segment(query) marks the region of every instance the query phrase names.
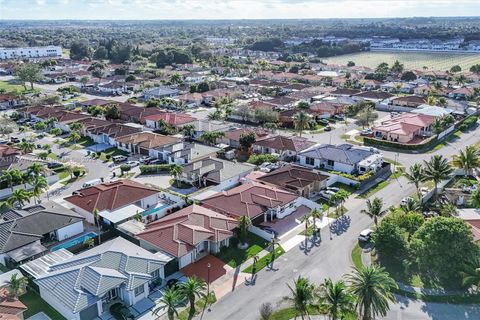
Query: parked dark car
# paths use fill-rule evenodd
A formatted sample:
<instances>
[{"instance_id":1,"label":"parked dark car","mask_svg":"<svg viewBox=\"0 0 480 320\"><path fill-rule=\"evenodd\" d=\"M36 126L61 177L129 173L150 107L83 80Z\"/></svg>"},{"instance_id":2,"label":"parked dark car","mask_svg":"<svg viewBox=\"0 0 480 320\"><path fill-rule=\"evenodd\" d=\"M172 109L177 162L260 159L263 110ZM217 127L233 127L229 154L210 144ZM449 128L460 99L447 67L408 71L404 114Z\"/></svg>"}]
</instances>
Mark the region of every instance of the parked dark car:
<instances>
[{"instance_id":1,"label":"parked dark car","mask_svg":"<svg viewBox=\"0 0 480 320\"><path fill-rule=\"evenodd\" d=\"M133 314L132 314L126 306L122 303L114 303L110 308L110 312L115 319L122 320L133 320L134 318Z\"/></svg>"},{"instance_id":2,"label":"parked dark car","mask_svg":"<svg viewBox=\"0 0 480 320\"><path fill-rule=\"evenodd\" d=\"M16 137L12 137L10 138L11 142L15 143L19 143L20 141L20 139Z\"/></svg>"},{"instance_id":3,"label":"parked dark car","mask_svg":"<svg viewBox=\"0 0 480 320\"><path fill-rule=\"evenodd\" d=\"M63 164L58 162L50 162L47 164L47 168L52 169L58 168L63 166Z\"/></svg>"},{"instance_id":4,"label":"parked dark car","mask_svg":"<svg viewBox=\"0 0 480 320\"><path fill-rule=\"evenodd\" d=\"M276 237L278 236L278 232L269 226L265 226L260 225L256 226L263 230L269 233L271 233Z\"/></svg>"},{"instance_id":5,"label":"parked dark car","mask_svg":"<svg viewBox=\"0 0 480 320\"><path fill-rule=\"evenodd\" d=\"M332 127L330 126L325 126L324 129L324 131L328 132L332 130Z\"/></svg>"}]
</instances>

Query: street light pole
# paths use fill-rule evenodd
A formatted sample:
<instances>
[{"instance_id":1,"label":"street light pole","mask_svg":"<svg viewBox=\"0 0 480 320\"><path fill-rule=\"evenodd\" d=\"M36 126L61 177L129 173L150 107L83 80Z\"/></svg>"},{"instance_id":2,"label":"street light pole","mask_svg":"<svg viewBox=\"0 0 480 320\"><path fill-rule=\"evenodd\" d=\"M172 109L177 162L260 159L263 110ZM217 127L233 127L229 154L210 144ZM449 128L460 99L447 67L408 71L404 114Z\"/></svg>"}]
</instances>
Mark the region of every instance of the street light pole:
<instances>
[{"instance_id":1,"label":"street light pole","mask_svg":"<svg viewBox=\"0 0 480 320\"><path fill-rule=\"evenodd\" d=\"M207 304L210 296L210 273L211 265L209 262L207 265L207 293L206 302ZM210 305L209 305L207 310L210 312Z\"/></svg>"}]
</instances>

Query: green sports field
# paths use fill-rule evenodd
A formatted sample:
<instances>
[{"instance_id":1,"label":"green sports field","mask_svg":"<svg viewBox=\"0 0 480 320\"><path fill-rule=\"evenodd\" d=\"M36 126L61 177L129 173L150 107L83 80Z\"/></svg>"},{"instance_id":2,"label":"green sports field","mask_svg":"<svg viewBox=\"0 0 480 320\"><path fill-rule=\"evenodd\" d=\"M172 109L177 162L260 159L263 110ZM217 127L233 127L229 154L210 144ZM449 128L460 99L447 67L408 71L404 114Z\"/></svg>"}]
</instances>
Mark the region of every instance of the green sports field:
<instances>
[{"instance_id":1,"label":"green sports field","mask_svg":"<svg viewBox=\"0 0 480 320\"><path fill-rule=\"evenodd\" d=\"M374 68L379 64L383 62L390 64L397 60L404 64L406 69L421 69L426 66L429 70L439 70L443 71L448 70L454 65L460 65L463 70L468 70L473 64L480 64L480 54L468 53L464 54L456 53L430 52L364 52L339 56L322 59L323 61L332 64L339 64L346 65L349 61L353 61L358 66L364 66Z\"/></svg>"}]
</instances>

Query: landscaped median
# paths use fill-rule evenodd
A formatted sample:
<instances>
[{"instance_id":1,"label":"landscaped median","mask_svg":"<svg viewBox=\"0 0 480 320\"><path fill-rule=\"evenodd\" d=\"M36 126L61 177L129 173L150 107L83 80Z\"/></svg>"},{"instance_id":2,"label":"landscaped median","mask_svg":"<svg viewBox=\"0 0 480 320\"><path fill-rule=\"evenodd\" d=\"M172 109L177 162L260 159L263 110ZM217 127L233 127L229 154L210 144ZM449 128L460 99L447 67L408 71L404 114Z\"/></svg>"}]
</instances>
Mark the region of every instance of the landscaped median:
<instances>
[{"instance_id":1,"label":"landscaped median","mask_svg":"<svg viewBox=\"0 0 480 320\"><path fill-rule=\"evenodd\" d=\"M480 294L444 294L442 293L433 295L431 294L426 294L421 292L422 288L417 288L405 285L397 281L399 288L394 290L396 294L412 299L417 300L421 300L427 302L447 303L456 304L475 304L480 303ZM351 257L353 265L358 268L366 267L365 266L362 259L363 249L357 243L353 249L351 253ZM406 290L407 286L410 290ZM283 319L282 317L277 319Z\"/></svg>"}]
</instances>

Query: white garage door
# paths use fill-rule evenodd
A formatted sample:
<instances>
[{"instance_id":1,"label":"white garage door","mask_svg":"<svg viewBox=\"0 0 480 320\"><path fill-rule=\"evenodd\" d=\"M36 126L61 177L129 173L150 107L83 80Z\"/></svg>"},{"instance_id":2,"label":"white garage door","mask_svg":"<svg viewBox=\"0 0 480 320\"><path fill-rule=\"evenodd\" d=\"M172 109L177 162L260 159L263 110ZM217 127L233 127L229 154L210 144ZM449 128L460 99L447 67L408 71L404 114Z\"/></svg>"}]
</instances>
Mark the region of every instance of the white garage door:
<instances>
[{"instance_id":1,"label":"white garage door","mask_svg":"<svg viewBox=\"0 0 480 320\"><path fill-rule=\"evenodd\" d=\"M193 253L188 253L180 258L179 265L179 269L181 269L193 262Z\"/></svg>"}]
</instances>

